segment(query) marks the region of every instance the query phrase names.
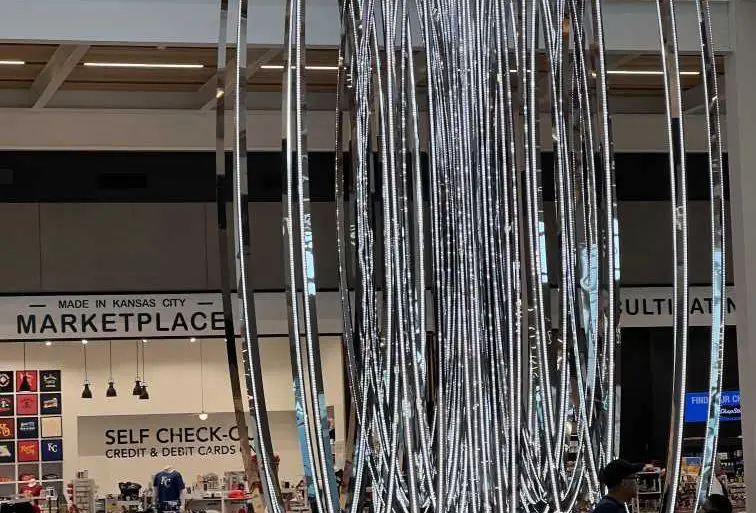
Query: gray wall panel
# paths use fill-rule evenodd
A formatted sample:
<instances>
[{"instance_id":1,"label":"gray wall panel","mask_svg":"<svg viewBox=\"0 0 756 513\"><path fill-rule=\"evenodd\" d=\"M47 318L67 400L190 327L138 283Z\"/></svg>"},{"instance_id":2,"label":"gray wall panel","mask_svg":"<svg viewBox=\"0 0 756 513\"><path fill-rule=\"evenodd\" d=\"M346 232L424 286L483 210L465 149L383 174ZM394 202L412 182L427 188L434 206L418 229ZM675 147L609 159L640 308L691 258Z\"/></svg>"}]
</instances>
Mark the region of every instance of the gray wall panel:
<instances>
[{"instance_id":1,"label":"gray wall panel","mask_svg":"<svg viewBox=\"0 0 756 513\"><path fill-rule=\"evenodd\" d=\"M21 293L68 291L185 290L217 289L220 285L218 265L215 204L192 203L149 204L86 204L0 204L0 215L7 220L0 229L6 248L0 255L0 292ZM669 285L673 276L669 205L662 202L634 202L620 204L620 217L623 283L629 285ZM284 286L284 254L280 203L254 203L249 206L252 217L252 276L255 289L279 290ZM320 288L336 288L338 263L336 250L335 209L333 203L312 203L317 282ZM709 250L708 203L697 202L690 204L690 283L707 283L710 273ZM550 249L549 272L553 283L558 279L557 229L553 203L544 205L547 228L547 243ZM41 237L37 227L38 208L40 212ZM235 251L231 240L232 268ZM383 269L379 261L377 273Z\"/></svg>"},{"instance_id":2,"label":"gray wall panel","mask_svg":"<svg viewBox=\"0 0 756 513\"><path fill-rule=\"evenodd\" d=\"M138 290L202 289L207 285L205 221L203 204L180 203L170 204L112 204L43 204L41 208L43 279L42 287L44 291L93 291Z\"/></svg>"},{"instance_id":3,"label":"gray wall panel","mask_svg":"<svg viewBox=\"0 0 756 513\"><path fill-rule=\"evenodd\" d=\"M38 290L41 286L40 265L40 241L38 225L39 215L39 207L35 204L28 204L13 203L0 205L0 237L3 242L0 252L0 292L9 293Z\"/></svg>"},{"instance_id":4,"label":"gray wall panel","mask_svg":"<svg viewBox=\"0 0 756 513\"><path fill-rule=\"evenodd\" d=\"M252 278L255 289L279 290L283 288L285 276L283 231L281 218L283 210L280 203L257 202L250 204L252 243ZM316 277L319 288L336 288L338 281L338 265L336 248L335 208L333 203L318 203L311 203L314 245L316 249ZM207 204L207 231L209 271L209 288L220 288L220 281L218 265L217 216L215 205ZM232 233L229 245L231 253L231 269L235 268L235 250Z\"/></svg>"}]
</instances>

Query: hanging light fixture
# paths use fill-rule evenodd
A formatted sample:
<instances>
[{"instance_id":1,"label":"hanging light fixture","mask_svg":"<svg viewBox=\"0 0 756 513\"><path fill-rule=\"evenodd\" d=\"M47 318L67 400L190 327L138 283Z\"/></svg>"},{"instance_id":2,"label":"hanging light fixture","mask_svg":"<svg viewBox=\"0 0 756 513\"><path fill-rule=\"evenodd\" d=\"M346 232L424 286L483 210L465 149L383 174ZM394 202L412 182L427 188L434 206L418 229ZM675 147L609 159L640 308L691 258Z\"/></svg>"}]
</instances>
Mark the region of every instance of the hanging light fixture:
<instances>
[{"instance_id":1,"label":"hanging light fixture","mask_svg":"<svg viewBox=\"0 0 756 513\"><path fill-rule=\"evenodd\" d=\"M88 340L82 340L83 349L84 367L84 380L83 389L81 397L83 399L92 399L93 396L88 378L87 361L87 348Z\"/></svg>"},{"instance_id":2,"label":"hanging light fixture","mask_svg":"<svg viewBox=\"0 0 756 513\"><path fill-rule=\"evenodd\" d=\"M139 396L139 400L149 400L149 394L147 388L145 366L145 346L146 340L142 338L142 377L141 388Z\"/></svg>"},{"instance_id":3,"label":"hanging light fixture","mask_svg":"<svg viewBox=\"0 0 756 513\"><path fill-rule=\"evenodd\" d=\"M31 392L31 386L29 382L27 368L26 344L24 341L23 346L23 364L22 379L19 386L19 392Z\"/></svg>"},{"instance_id":4,"label":"hanging light fixture","mask_svg":"<svg viewBox=\"0 0 756 513\"><path fill-rule=\"evenodd\" d=\"M204 368L203 345L203 341L201 338L199 342L200 364L200 375L201 397L201 410L198 415L199 419L203 421L207 420L208 416L207 412L205 411L204 394Z\"/></svg>"},{"instance_id":5,"label":"hanging light fixture","mask_svg":"<svg viewBox=\"0 0 756 513\"><path fill-rule=\"evenodd\" d=\"M110 398L117 396L117 392L114 386L113 372L112 367L112 339L109 343L109 380L108 384L109 384L108 388L106 392L106 397Z\"/></svg>"},{"instance_id":6,"label":"hanging light fixture","mask_svg":"<svg viewBox=\"0 0 756 513\"><path fill-rule=\"evenodd\" d=\"M133 396L141 396L142 387L139 369L139 343L137 340L136 345L136 367L137 365L135 383L132 393Z\"/></svg>"}]
</instances>

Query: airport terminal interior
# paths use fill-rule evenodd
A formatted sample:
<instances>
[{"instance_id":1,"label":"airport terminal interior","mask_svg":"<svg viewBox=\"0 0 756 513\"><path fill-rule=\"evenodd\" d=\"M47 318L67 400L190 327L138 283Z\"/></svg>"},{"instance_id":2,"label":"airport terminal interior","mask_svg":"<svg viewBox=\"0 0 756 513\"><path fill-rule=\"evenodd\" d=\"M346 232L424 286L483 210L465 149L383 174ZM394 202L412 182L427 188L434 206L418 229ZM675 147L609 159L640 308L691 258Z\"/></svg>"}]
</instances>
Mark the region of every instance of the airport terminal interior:
<instances>
[{"instance_id":1,"label":"airport terminal interior","mask_svg":"<svg viewBox=\"0 0 756 513\"><path fill-rule=\"evenodd\" d=\"M0 437L0 509L1 513L474 512L544 513L591 512L612 489L606 469L613 460L636 463L634 491L616 504L631 513L713 513L708 494L725 495L735 512L748 512L756 482L756 291L756 97L756 1L742 0L0 0Z\"/></svg>"}]
</instances>

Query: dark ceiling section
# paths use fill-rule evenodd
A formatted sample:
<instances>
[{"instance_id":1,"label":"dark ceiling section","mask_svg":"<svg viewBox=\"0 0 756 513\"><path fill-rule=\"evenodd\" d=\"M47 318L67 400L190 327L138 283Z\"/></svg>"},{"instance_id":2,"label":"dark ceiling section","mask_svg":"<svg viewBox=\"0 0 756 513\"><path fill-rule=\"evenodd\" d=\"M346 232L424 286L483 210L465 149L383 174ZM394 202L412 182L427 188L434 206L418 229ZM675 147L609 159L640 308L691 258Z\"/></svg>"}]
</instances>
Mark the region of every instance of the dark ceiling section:
<instances>
[{"instance_id":1,"label":"dark ceiling section","mask_svg":"<svg viewBox=\"0 0 756 513\"><path fill-rule=\"evenodd\" d=\"M0 201L7 202L209 202L215 200L215 173L214 154L210 152L30 152L0 151ZM662 153L617 153L616 158L617 192L619 201L664 201L670 199L667 155ZM280 201L283 182L281 152L251 152L248 159L249 190L252 201ZM312 201L334 201L334 153L314 152L309 154L310 192ZM708 158L706 154L688 154L687 163L689 200L696 201L709 199ZM553 155L545 152L542 159L544 200L554 200ZM427 195L428 158L422 155L423 187ZM374 188L380 190L380 163L376 163ZM227 155L227 172L232 172L231 157ZM729 198L729 189L725 175L725 194ZM345 158L345 166L348 171L350 158ZM231 198L230 188L225 194ZM723 168L727 169L726 155Z\"/></svg>"}]
</instances>

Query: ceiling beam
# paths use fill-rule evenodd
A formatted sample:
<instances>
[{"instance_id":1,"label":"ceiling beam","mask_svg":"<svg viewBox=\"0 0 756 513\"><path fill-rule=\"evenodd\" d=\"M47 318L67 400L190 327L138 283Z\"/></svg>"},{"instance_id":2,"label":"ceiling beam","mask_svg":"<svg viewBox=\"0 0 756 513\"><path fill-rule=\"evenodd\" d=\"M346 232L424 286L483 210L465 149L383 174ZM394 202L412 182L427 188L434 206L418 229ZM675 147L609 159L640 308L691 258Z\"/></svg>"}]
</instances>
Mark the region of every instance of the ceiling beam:
<instances>
[{"instance_id":1,"label":"ceiling beam","mask_svg":"<svg viewBox=\"0 0 756 513\"><path fill-rule=\"evenodd\" d=\"M197 92L198 103L200 110L206 111L211 109L216 105L217 85L217 73L204 84L203 84ZM279 54L280 49L268 49L266 52L247 66L246 75L246 80L249 80L260 68L268 63ZM227 97L234 92L236 85L235 75L231 72L236 66L235 58L228 62L225 88L224 95Z\"/></svg>"},{"instance_id":2,"label":"ceiling beam","mask_svg":"<svg viewBox=\"0 0 756 513\"><path fill-rule=\"evenodd\" d=\"M624 66L629 64L641 54L635 53L630 53L623 55L619 55L607 58L607 69L615 70L620 69Z\"/></svg>"},{"instance_id":3,"label":"ceiling beam","mask_svg":"<svg viewBox=\"0 0 756 513\"><path fill-rule=\"evenodd\" d=\"M683 93L682 104L684 114L691 114L702 113L705 107L706 100L703 82L698 85L688 89ZM719 101L721 106L723 106L726 99L725 92L726 91L724 77L720 75L717 78L717 88L719 95Z\"/></svg>"},{"instance_id":4,"label":"ceiling beam","mask_svg":"<svg viewBox=\"0 0 756 513\"><path fill-rule=\"evenodd\" d=\"M40 109L46 106L89 49L89 45L59 45L43 69L36 78L31 86L32 106L33 109Z\"/></svg>"}]
</instances>

